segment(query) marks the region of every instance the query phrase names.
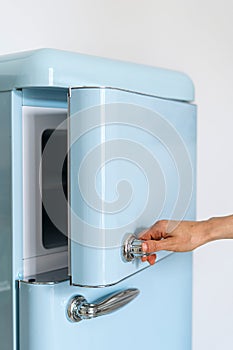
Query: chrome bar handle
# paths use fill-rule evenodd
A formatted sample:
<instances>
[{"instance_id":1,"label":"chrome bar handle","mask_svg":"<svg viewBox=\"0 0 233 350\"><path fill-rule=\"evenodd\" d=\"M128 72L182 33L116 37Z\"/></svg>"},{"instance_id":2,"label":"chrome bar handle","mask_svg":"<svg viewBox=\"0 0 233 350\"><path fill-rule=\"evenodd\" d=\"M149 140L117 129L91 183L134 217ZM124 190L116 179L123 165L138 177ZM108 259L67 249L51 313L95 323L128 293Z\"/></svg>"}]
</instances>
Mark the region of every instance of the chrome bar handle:
<instances>
[{"instance_id":1,"label":"chrome bar handle","mask_svg":"<svg viewBox=\"0 0 233 350\"><path fill-rule=\"evenodd\" d=\"M88 303L84 297L80 295L75 296L70 302L67 312L68 317L70 321L74 322L78 322L85 319L90 319L111 313L126 305L127 304L137 297L140 292L137 288L131 288L126 290L115 293L111 295L106 298L99 300L95 303Z\"/></svg>"}]
</instances>

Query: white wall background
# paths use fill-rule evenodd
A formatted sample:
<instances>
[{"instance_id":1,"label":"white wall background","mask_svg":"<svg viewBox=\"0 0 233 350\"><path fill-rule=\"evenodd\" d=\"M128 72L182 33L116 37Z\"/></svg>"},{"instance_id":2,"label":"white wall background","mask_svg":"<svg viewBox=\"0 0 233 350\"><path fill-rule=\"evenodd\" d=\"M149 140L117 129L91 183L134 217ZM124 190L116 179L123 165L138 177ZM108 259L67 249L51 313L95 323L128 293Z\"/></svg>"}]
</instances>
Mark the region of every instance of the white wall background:
<instances>
[{"instance_id":1,"label":"white wall background","mask_svg":"<svg viewBox=\"0 0 233 350\"><path fill-rule=\"evenodd\" d=\"M192 77L196 87L196 102L199 106L198 121L198 219L233 213L233 161L232 157L233 147L233 5L232 0L215 1L211 0L94 0L42 0L38 1L24 0L8 0L1 3L0 38L0 54L42 47L52 47L169 68L184 71ZM201 248L195 253L194 270L193 350L233 350L233 241L225 242L221 241ZM151 348L156 348L156 344L152 344Z\"/></svg>"}]
</instances>

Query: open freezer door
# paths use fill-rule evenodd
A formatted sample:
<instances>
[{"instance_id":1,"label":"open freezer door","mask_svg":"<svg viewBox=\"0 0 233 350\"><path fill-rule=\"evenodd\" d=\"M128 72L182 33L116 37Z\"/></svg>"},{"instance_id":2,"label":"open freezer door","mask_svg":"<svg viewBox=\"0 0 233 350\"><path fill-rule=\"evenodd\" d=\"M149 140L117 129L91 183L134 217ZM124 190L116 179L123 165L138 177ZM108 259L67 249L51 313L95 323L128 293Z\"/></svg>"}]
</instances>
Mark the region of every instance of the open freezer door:
<instances>
[{"instance_id":1,"label":"open freezer door","mask_svg":"<svg viewBox=\"0 0 233 350\"><path fill-rule=\"evenodd\" d=\"M158 98L112 88L74 88L70 90L69 103L68 139L69 147L69 246L71 283L75 285L96 287L114 284L147 267L149 263L142 263L140 257L140 248L134 238L143 230L149 227L158 219L192 219L195 214L193 178L195 159L195 107L186 103L164 100ZM157 261L166 257L170 252L160 251L157 255Z\"/></svg>"}]
</instances>

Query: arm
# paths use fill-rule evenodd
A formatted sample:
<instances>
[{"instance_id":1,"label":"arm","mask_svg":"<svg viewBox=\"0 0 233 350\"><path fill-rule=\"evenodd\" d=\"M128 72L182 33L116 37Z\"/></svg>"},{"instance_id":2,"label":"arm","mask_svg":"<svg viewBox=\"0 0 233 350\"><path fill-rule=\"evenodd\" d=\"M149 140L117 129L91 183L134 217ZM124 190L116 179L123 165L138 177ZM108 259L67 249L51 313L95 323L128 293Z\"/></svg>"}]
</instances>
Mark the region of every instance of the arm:
<instances>
[{"instance_id":1,"label":"arm","mask_svg":"<svg viewBox=\"0 0 233 350\"><path fill-rule=\"evenodd\" d=\"M140 239L146 240L145 241L142 246L143 251L149 253L164 250L179 252L185 252L190 251L208 242L220 239L233 239L233 215L230 216L213 218L205 221L181 221L183 222L163 220L157 222L149 229L141 233ZM156 257L155 253L147 258L142 258L143 262L147 260L150 264L154 264Z\"/></svg>"}]
</instances>

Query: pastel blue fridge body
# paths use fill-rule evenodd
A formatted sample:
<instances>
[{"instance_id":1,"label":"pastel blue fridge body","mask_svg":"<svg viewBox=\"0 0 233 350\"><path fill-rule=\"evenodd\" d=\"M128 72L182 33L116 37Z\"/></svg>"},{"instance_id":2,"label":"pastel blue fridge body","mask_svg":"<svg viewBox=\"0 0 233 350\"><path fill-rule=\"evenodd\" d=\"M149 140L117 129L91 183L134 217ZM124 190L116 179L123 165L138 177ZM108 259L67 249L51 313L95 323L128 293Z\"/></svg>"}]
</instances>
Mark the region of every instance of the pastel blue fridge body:
<instances>
[{"instance_id":1,"label":"pastel blue fridge body","mask_svg":"<svg viewBox=\"0 0 233 350\"><path fill-rule=\"evenodd\" d=\"M126 254L128 239L160 219L195 219L196 135L196 107L190 103L194 99L193 84L187 76L182 73L77 54L45 49L0 57L0 131L1 135L0 180L0 262L0 328L1 350L27 350L76 348L86 350L94 346L101 350L133 347L137 350L146 346L155 347L161 350L191 350L192 284L192 253L158 252L156 264L151 268L132 253Z\"/></svg>"}]
</instances>

